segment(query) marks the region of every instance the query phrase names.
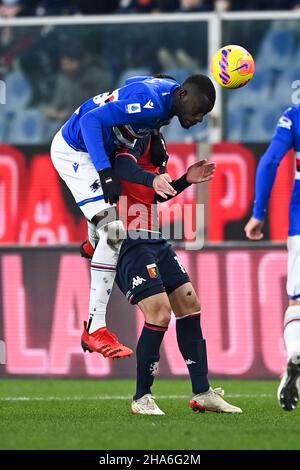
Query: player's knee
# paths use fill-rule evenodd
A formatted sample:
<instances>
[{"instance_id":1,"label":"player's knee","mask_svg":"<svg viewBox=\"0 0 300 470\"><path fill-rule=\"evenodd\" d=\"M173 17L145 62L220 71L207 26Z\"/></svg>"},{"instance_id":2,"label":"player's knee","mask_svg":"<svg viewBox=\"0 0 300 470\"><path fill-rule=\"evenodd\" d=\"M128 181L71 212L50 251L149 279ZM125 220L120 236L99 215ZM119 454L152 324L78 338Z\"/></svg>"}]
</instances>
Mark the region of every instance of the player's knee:
<instances>
[{"instance_id":1,"label":"player's knee","mask_svg":"<svg viewBox=\"0 0 300 470\"><path fill-rule=\"evenodd\" d=\"M167 305L152 305L150 310L148 310L147 315L146 313L145 318L146 322L155 325L167 327L169 325L171 318L171 307Z\"/></svg>"},{"instance_id":2,"label":"player's knee","mask_svg":"<svg viewBox=\"0 0 300 470\"><path fill-rule=\"evenodd\" d=\"M99 223L97 226L97 233L100 240L104 238L106 239L108 245L117 250L120 248L122 242L126 236L126 232L122 221L118 220L113 221L106 224Z\"/></svg>"},{"instance_id":3,"label":"player's knee","mask_svg":"<svg viewBox=\"0 0 300 470\"><path fill-rule=\"evenodd\" d=\"M171 318L171 309L165 308L160 308L156 316L157 320L156 321L157 323L155 324L167 327L169 325Z\"/></svg>"},{"instance_id":4,"label":"player's knee","mask_svg":"<svg viewBox=\"0 0 300 470\"><path fill-rule=\"evenodd\" d=\"M199 299L197 295L194 290L187 290L181 299L182 309L184 314L189 313L197 312L201 310L201 307Z\"/></svg>"},{"instance_id":5,"label":"player's knee","mask_svg":"<svg viewBox=\"0 0 300 470\"><path fill-rule=\"evenodd\" d=\"M124 239L126 234L126 232L123 224L121 220L117 220L113 222L106 226L107 228L107 238L108 244L109 244L113 247L118 248Z\"/></svg>"}]
</instances>

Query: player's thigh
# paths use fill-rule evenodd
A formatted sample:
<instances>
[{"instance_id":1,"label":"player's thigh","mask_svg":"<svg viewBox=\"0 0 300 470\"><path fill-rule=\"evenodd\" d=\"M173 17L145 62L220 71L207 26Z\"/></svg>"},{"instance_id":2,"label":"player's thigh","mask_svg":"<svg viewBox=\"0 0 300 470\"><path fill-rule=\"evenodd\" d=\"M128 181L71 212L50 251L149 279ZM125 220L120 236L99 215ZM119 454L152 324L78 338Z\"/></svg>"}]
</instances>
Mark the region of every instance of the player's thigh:
<instances>
[{"instance_id":1,"label":"player's thigh","mask_svg":"<svg viewBox=\"0 0 300 470\"><path fill-rule=\"evenodd\" d=\"M187 272L181 262L177 254L173 249L169 242L165 242L165 246L160 250L158 263L158 267L165 289L167 294L169 295L181 286L187 283L191 283Z\"/></svg>"},{"instance_id":2,"label":"player's thigh","mask_svg":"<svg viewBox=\"0 0 300 470\"><path fill-rule=\"evenodd\" d=\"M106 210L111 206L105 202L99 176L88 153L74 150L66 143L59 131L54 138L51 147L51 157L53 164L60 176L65 182L72 194L78 207L79 207L87 219L91 220L95 215Z\"/></svg>"},{"instance_id":3,"label":"player's thigh","mask_svg":"<svg viewBox=\"0 0 300 470\"><path fill-rule=\"evenodd\" d=\"M297 235L288 237L287 247L288 249L288 264L287 287L287 291L291 305L298 305L300 302L300 235Z\"/></svg>"},{"instance_id":4,"label":"player's thigh","mask_svg":"<svg viewBox=\"0 0 300 470\"><path fill-rule=\"evenodd\" d=\"M125 239L122 245L118 262L117 269L116 282L118 286L130 303L135 304L148 297L166 292L165 290L162 279L158 270L154 269L156 265L156 258L155 247L151 246L151 244L143 243L139 243L129 239Z\"/></svg>"},{"instance_id":5,"label":"player's thigh","mask_svg":"<svg viewBox=\"0 0 300 470\"><path fill-rule=\"evenodd\" d=\"M169 300L173 311L176 317L186 316L192 313L200 312L200 301L190 281L176 288L172 293L169 294Z\"/></svg>"},{"instance_id":6,"label":"player's thigh","mask_svg":"<svg viewBox=\"0 0 300 470\"><path fill-rule=\"evenodd\" d=\"M138 302L139 307L143 313L146 322L154 325L167 327L170 321L171 317L171 306L167 295L164 291L162 293L151 295Z\"/></svg>"}]
</instances>

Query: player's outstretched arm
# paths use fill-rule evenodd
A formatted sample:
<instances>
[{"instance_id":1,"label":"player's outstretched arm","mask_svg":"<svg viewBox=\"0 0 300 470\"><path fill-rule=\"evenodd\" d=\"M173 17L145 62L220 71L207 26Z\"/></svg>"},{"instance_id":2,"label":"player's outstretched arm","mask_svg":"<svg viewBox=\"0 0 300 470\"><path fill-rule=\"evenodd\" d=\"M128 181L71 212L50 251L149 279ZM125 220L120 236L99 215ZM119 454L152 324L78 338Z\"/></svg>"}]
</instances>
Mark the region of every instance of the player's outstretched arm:
<instances>
[{"instance_id":1,"label":"player's outstretched arm","mask_svg":"<svg viewBox=\"0 0 300 470\"><path fill-rule=\"evenodd\" d=\"M195 163L188 168L186 175L187 182L191 184L197 184L209 181L213 178L216 167L216 165L214 162L208 163L207 160L203 159Z\"/></svg>"},{"instance_id":2,"label":"player's outstretched arm","mask_svg":"<svg viewBox=\"0 0 300 470\"><path fill-rule=\"evenodd\" d=\"M171 186L176 190L176 195L180 194L183 191L192 184L197 184L209 181L213 178L216 167L216 163L208 163L207 160L202 160L192 165L188 168L187 172L178 179L171 182ZM172 195L167 198L161 198L159 195L156 200L159 202L164 202L162 201L169 200L175 196Z\"/></svg>"}]
</instances>

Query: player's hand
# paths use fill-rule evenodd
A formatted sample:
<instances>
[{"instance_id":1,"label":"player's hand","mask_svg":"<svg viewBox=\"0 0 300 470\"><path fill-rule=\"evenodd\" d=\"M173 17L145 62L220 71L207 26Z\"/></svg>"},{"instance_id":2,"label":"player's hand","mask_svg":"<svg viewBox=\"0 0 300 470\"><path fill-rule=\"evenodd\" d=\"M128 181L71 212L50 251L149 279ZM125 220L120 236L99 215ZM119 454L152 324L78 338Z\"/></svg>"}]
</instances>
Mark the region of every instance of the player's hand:
<instances>
[{"instance_id":1,"label":"player's hand","mask_svg":"<svg viewBox=\"0 0 300 470\"><path fill-rule=\"evenodd\" d=\"M263 237L262 229L264 222L264 221L259 220L254 217L251 217L251 218L247 224L244 229L245 231L246 236L251 240L261 240Z\"/></svg>"},{"instance_id":2,"label":"player's hand","mask_svg":"<svg viewBox=\"0 0 300 470\"><path fill-rule=\"evenodd\" d=\"M155 191L157 194L165 199L168 199L168 195L174 197L177 193L175 189L169 184L172 180L170 176L166 173L162 174L160 174L155 177L153 181L153 187Z\"/></svg>"},{"instance_id":3,"label":"player's hand","mask_svg":"<svg viewBox=\"0 0 300 470\"><path fill-rule=\"evenodd\" d=\"M209 163L204 159L192 165L188 168L186 176L187 182L191 184L194 183L202 183L208 181L209 181L213 178L216 167L216 163Z\"/></svg>"},{"instance_id":4,"label":"player's hand","mask_svg":"<svg viewBox=\"0 0 300 470\"><path fill-rule=\"evenodd\" d=\"M105 168L98 172L99 174L101 185L103 192L105 202L111 204L111 205L115 203L119 200L119 196L121 195L121 185L118 177L111 168Z\"/></svg>"}]
</instances>

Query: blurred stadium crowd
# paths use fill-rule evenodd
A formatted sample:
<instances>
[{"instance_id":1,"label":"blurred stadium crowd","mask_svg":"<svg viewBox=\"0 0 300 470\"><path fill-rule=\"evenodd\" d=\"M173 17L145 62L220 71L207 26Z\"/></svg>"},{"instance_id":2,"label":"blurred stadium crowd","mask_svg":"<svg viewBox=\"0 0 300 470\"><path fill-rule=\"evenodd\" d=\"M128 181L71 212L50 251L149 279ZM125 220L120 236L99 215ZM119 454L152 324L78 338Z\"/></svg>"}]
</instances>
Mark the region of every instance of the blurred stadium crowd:
<instances>
[{"instance_id":1,"label":"blurred stadium crowd","mask_svg":"<svg viewBox=\"0 0 300 470\"><path fill-rule=\"evenodd\" d=\"M295 8L300 8L300 0L95 0L1 0L0 5L0 16L4 17L27 16L65 15L80 14L101 14L124 13L143 13L166 12L192 12L219 11L280 10L289 10Z\"/></svg>"}]
</instances>

